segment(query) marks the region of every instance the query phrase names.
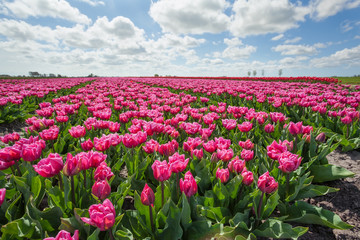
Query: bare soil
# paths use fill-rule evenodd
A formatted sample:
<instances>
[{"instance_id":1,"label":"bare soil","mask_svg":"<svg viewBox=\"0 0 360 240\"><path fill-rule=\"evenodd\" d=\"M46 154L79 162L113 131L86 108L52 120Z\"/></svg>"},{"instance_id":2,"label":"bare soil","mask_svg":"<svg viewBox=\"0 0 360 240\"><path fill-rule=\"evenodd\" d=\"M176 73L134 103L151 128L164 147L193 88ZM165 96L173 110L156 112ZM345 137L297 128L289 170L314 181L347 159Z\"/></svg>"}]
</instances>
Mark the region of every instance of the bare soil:
<instances>
[{"instance_id":1,"label":"bare soil","mask_svg":"<svg viewBox=\"0 0 360 240\"><path fill-rule=\"evenodd\" d=\"M309 239L314 240L330 240L334 239L349 240L360 239L360 151L356 150L344 153L339 150L336 150L327 156L329 163L335 165L343 167L350 171L354 172L356 175L352 178L348 178L324 183L328 186L341 189L337 192L327 194L327 195L310 199L311 204L327 209L339 215L343 221L354 226L352 229L344 230L333 229L317 225L308 225L309 231L298 239L305 240ZM300 225L304 227L304 224Z\"/></svg>"}]
</instances>

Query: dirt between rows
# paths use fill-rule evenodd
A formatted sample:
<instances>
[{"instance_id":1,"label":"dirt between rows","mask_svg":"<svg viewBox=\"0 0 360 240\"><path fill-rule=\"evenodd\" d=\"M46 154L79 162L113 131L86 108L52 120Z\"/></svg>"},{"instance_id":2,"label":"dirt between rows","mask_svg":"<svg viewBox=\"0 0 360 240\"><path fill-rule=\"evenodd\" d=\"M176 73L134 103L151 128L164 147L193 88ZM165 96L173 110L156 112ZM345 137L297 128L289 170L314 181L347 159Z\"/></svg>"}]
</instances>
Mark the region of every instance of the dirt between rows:
<instances>
[{"instance_id":1,"label":"dirt between rows","mask_svg":"<svg viewBox=\"0 0 360 240\"><path fill-rule=\"evenodd\" d=\"M305 240L309 239L314 240L330 240L334 239L349 240L360 239L360 151L356 150L344 153L339 150L336 150L327 156L329 163L335 165L343 167L355 173L354 177L324 183L324 185L341 189L337 192L328 194L324 196L313 198L309 200L311 204L324 208L338 214L343 221L354 226L352 229L344 230L333 229L317 225L307 225L309 228L308 232L299 238L301 240ZM301 226L305 226L303 223Z\"/></svg>"}]
</instances>

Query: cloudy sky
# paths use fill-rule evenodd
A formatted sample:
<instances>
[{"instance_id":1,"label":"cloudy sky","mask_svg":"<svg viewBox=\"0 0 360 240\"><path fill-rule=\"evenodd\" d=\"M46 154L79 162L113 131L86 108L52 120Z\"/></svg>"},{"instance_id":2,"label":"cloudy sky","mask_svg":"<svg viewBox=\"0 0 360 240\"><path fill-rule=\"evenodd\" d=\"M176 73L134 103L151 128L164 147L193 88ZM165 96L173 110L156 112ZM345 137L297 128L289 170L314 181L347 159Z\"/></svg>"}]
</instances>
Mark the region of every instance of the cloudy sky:
<instances>
[{"instance_id":1,"label":"cloudy sky","mask_svg":"<svg viewBox=\"0 0 360 240\"><path fill-rule=\"evenodd\" d=\"M124 0L0 0L0 74L27 75L29 71L77 76L92 74L104 76L151 76L155 74L163 75L202 76L247 76L249 71L257 70L257 76L278 76L279 69L283 69L283 76L349 76L360 74L360 0L307 0L303 1L287 0Z\"/></svg>"}]
</instances>

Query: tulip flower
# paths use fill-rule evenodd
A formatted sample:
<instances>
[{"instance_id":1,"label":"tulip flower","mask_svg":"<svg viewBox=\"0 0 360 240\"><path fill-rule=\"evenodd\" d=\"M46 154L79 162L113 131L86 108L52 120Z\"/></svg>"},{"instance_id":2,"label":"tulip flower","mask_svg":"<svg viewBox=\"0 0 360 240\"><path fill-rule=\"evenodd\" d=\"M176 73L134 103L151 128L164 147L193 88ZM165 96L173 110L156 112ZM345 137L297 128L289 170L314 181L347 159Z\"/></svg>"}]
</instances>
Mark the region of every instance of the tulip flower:
<instances>
[{"instance_id":1,"label":"tulip flower","mask_svg":"<svg viewBox=\"0 0 360 240\"><path fill-rule=\"evenodd\" d=\"M58 137L59 131L59 127L55 126L52 127L48 129L46 129L40 132L39 134L42 139L46 141L51 140L56 140Z\"/></svg>"},{"instance_id":2,"label":"tulip flower","mask_svg":"<svg viewBox=\"0 0 360 240\"><path fill-rule=\"evenodd\" d=\"M236 125L237 123L235 119L223 119L222 122L223 125L226 130L228 130L228 131L236 128Z\"/></svg>"},{"instance_id":3,"label":"tulip flower","mask_svg":"<svg viewBox=\"0 0 360 240\"><path fill-rule=\"evenodd\" d=\"M80 125L76 126L75 126L68 130L71 136L75 138L81 138L85 136L86 134L86 128Z\"/></svg>"},{"instance_id":4,"label":"tulip flower","mask_svg":"<svg viewBox=\"0 0 360 240\"><path fill-rule=\"evenodd\" d=\"M42 159L35 165L33 165L35 171L40 175L47 178L53 177L58 174L60 173L60 172L63 168L63 161L61 156L57 153L50 153L47 158Z\"/></svg>"},{"instance_id":5,"label":"tulip flower","mask_svg":"<svg viewBox=\"0 0 360 240\"><path fill-rule=\"evenodd\" d=\"M91 205L88 211L89 211L90 218L82 217L81 220L86 223L99 228L101 232L102 231L105 231L111 228L114 224L116 215L115 210L113 205L109 199L105 199L103 203Z\"/></svg>"},{"instance_id":6,"label":"tulip flower","mask_svg":"<svg viewBox=\"0 0 360 240\"><path fill-rule=\"evenodd\" d=\"M91 139L89 139L81 143L81 147L84 151L88 151L92 149L94 146L93 141L92 143Z\"/></svg>"},{"instance_id":7,"label":"tulip flower","mask_svg":"<svg viewBox=\"0 0 360 240\"><path fill-rule=\"evenodd\" d=\"M269 123L270 124L265 125L264 130L266 133L270 133L274 132L274 126L273 125Z\"/></svg>"},{"instance_id":8,"label":"tulip flower","mask_svg":"<svg viewBox=\"0 0 360 240\"><path fill-rule=\"evenodd\" d=\"M217 138L215 138L215 142L217 149L223 150L225 149L229 149L229 148L231 144L231 140L229 139L225 139L221 137Z\"/></svg>"},{"instance_id":9,"label":"tulip flower","mask_svg":"<svg viewBox=\"0 0 360 240\"><path fill-rule=\"evenodd\" d=\"M243 178L242 183L243 183L247 186L250 186L253 182L254 178L253 177L253 173L251 171L247 171L245 167L243 171L241 174Z\"/></svg>"},{"instance_id":10,"label":"tulip flower","mask_svg":"<svg viewBox=\"0 0 360 240\"><path fill-rule=\"evenodd\" d=\"M6 192L6 188L1 188L0 191L0 207L2 205L5 199Z\"/></svg>"},{"instance_id":11,"label":"tulip flower","mask_svg":"<svg viewBox=\"0 0 360 240\"><path fill-rule=\"evenodd\" d=\"M106 198L110 195L111 191L111 188L107 180L97 180L92 187L92 194L93 194L98 198L101 200L105 199Z\"/></svg>"},{"instance_id":12,"label":"tulip flower","mask_svg":"<svg viewBox=\"0 0 360 240\"><path fill-rule=\"evenodd\" d=\"M191 157L196 156L198 160L201 160L203 156L203 149L193 149L195 150L191 151Z\"/></svg>"},{"instance_id":13,"label":"tulip flower","mask_svg":"<svg viewBox=\"0 0 360 240\"><path fill-rule=\"evenodd\" d=\"M0 172L1 170L5 170L7 169L15 164L15 161L2 161L0 158Z\"/></svg>"},{"instance_id":14,"label":"tulip flower","mask_svg":"<svg viewBox=\"0 0 360 240\"><path fill-rule=\"evenodd\" d=\"M145 186L141 194L141 200L142 204L146 205L147 206L153 206L155 200L155 196L153 191L146 183Z\"/></svg>"},{"instance_id":15,"label":"tulip flower","mask_svg":"<svg viewBox=\"0 0 360 240\"><path fill-rule=\"evenodd\" d=\"M73 157L71 153L68 153L67 156L65 164L63 168L63 174L66 176L70 176L77 175L81 170L81 161L78 156Z\"/></svg>"},{"instance_id":16,"label":"tulip flower","mask_svg":"<svg viewBox=\"0 0 360 240\"><path fill-rule=\"evenodd\" d=\"M241 158L245 160L247 162L253 159L254 155L254 151L245 149L243 149L241 153Z\"/></svg>"},{"instance_id":17,"label":"tulip flower","mask_svg":"<svg viewBox=\"0 0 360 240\"><path fill-rule=\"evenodd\" d=\"M302 122L298 122L296 123L290 122L289 125L288 129L289 129L290 134L295 135L301 134L302 132Z\"/></svg>"},{"instance_id":18,"label":"tulip flower","mask_svg":"<svg viewBox=\"0 0 360 240\"><path fill-rule=\"evenodd\" d=\"M79 231L77 230L76 229L73 236L70 235L72 234L64 230L62 230L55 236L57 237L50 237L43 239L46 240L79 240Z\"/></svg>"},{"instance_id":19,"label":"tulip flower","mask_svg":"<svg viewBox=\"0 0 360 240\"><path fill-rule=\"evenodd\" d=\"M285 173L289 173L295 171L299 166L301 162L302 158L296 154L294 154L288 151L284 152L280 155L278 160L279 164L279 166L278 168Z\"/></svg>"},{"instance_id":20,"label":"tulip flower","mask_svg":"<svg viewBox=\"0 0 360 240\"><path fill-rule=\"evenodd\" d=\"M245 161L241 160L240 160L238 156L236 156L235 159L231 160L228 165L228 167L229 171L234 172L238 174L242 172L245 166Z\"/></svg>"},{"instance_id":21,"label":"tulip flower","mask_svg":"<svg viewBox=\"0 0 360 240\"><path fill-rule=\"evenodd\" d=\"M181 172L185 170L189 161L189 158L185 159L185 155L184 154L180 155L176 151L176 153L169 157L169 163L171 171L171 172L176 173L177 173Z\"/></svg>"},{"instance_id":22,"label":"tulip flower","mask_svg":"<svg viewBox=\"0 0 360 240\"><path fill-rule=\"evenodd\" d=\"M254 147L254 143L252 143L250 139L245 140L247 141L239 141L239 146L243 148L243 149L252 150Z\"/></svg>"},{"instance_id":23,"label":"tulip flower","mask_svg":"<svg viewBox=\"0 0 360 240\"><path fill-rule=\"evenodd\" d=\"M190 171L189 171L185 173L184 179L180 179L180 191L183 192L189 198L194 195L197 191L198 187L196 182Z\"/></svg>"},{"instance_id":24,"label":"tulip flower","mask_svg":"<svg viewBox=\"0 0 360 240\"><path fill-rule=\"evenodd\" d=\"M94 148L98 151L103 152L110 148L111 144L110 141L109 137L108 139L105 135L103 137L99 138L95 137L94 140Z\"/></svg>"},{"instance_id":25,"label":"tulip flower","mask_svg":"<svg viewBox=\"0 0 360 240\"><path fill-rule=\"evenodd\" d=\"M323 143L326 141L326 134L323 132L322 132L314 139L317 141Z\"/></svg>"},{"instance_id":26,"label":"tulip flower","mask_svg":"<svg viewBox=\"0 0 360 240\"><path fill-rule=\"evenodd\" d=\"M227 162L227 161L231 160L234 154L233 150L231 149L226 149L222 150L218 149L217 152L217 159L219 159L223 161L223 162Z\"/></svg>"},{"instance_id":27,"label":"tulip flower","mask_svg":"<svg viewBox=\"0 0 360 240\"><path fill-rule=\"evenodd\" d=\"M148 154L151 154L158 150L159 144L156 140L152 139L145 143L145 146L142 147L144 151Z\"/></svg>"},{"instance_id":28,"label":"tulip flower","mask_svg":"<svg viewBox=\"0 0 360 240\"><path fill-rule=\"evenodd\" d=\"M229 179L229 169L222 169L218 168L216 172L216 176L219 180L220 178L221 183L226 183Z\"/></svg>"},{"instance_id":29,"label":"tulip flower","mask_svg":"<svg viewBox=\"0 0 360 240\"><path fill-rule=\"evenodd\" d=\"M141 194L141 201L143 205L149 206L149 207L150 222L151 226L153 233L155 229L154 225L153 218L152 208L155 201L155 196L153 191L146 183L144 187L144 188Z\"/></svg>"},{"instance_id":30,"label":"tulip flower","mask_svg":"<svg viewBox=\"0 0 360 240\"><path fill-rule=\"evenodd\" d=\"M203 147L205 150L206 151L210 153L213 153L217 148L217 147L214 140L211 140L205 143L203 143Z\"/></svg>"},{"instance_id":31,"label":"tulip flower","mask_svg":"<svg viewBox=\"0 0 360 240\"><path fill-rule=\"evenodd\" d=\"M258 182L257 184L259 189L264 193L270 194L277 190L278 186L278 184L273 177L270 176L268 171L259 177Z\"/></svg>"},{"instance_id":32,"label":"tulip flower","mask_svg":"<svg viewBox=\"0 0 360 240\"><path fill-rule=\"evenodd\" d=\"M94 173L94 177L95 181L100 180L107 180L109 181L114 174L112 173L111 168L105 163L107 162L101 162L97 168L96 169Z\"/></svg>"},{"instance_id":33,"label":"tulip flower","mask_svg":"<svg viewBox=\"0 0 360 240\"><path fill-rule=\"evenodd\" d=\"M274 140L268 147L267 145L267 153L270 158L274 160L278 160L280 154L286 151L287 151L287 147L284 145L278 143Z\"/></svg>"},{"instance_id":34,"label":"tulip flower","mask_svg":"<svg viewBox=\"0 0 360 240\"><path fill-rule=\"evenodd\" d=\"M35 143L31 143L33 144L24 144L22 147L21 153L21 157L22 157L24 161L32 162L40 158L42 153L42 148L39 144Z\"/></svg>"},{"instance_id":35,"label":"tulip flower","mask_svg":"<svg viewBox=\"0 0 360 240\"><path fill-rule=\"evenodd\" d=\"M119 131L120 127L120 123L114 122L109 122L109 131L115 133Z\"/></svg>"},{"instance_id":36,"label":"tulip flower","mask_svg":"<svg viewBox=\"0 0 360 240\"><path fill-rule=\"evenodd\" d=\"M239 130L242 132L249 132L252 128L253 124L250 122L246 122L248 121L244 122L243 123L238 125Z\"/></svg>"},{"instance_id":37,"label":"tulip flower","mask_svg":"<svg viewBox=\"0 0 360 240\"><path fill-rule=\"evenodd\" d=\"M68 121L69 119L69 117L67 116L56 116L56 118L55 118L57 122L63 123Z\"/></svg>"},{"instance_id":38,"label":"tulip flower","mask_svg":"<svg viewBox=\"0 0 360 240\"><path fill-rule=\"evenodd\" d=\"M158 160L156 160L152 165L153 172L154 176L155 179L161 182L162 198L162 207L164 203L164 181L168 180L170 178L171 174L171 170L166 161L167 160L165 160L161 162Z\"/></svg>"}]
</instances>

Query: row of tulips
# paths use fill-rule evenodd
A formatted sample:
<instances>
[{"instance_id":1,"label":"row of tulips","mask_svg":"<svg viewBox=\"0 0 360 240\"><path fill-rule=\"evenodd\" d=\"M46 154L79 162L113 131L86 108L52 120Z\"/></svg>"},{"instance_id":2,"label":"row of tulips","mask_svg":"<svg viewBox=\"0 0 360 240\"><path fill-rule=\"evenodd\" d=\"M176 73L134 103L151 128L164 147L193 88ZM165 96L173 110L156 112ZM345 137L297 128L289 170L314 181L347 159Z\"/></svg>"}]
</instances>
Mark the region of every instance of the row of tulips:
<instances>
[{"instance_id":1,"label":"row of tulips","mask_svg":"<svg viewBox=\"0 0 360 240\"><path fill-rule=\"evenodd\" d=\"M306 232L307 228L299 226L293 228L290 222L321 224L330 227L344 229L352 227L331 212L308 204L301 199L327 194L338 190L323 185L311 184L352 176L351 172L327 163L326 156L340 144L335 135L291 118L284 113L253 108L249 106L237 106L229 99L211 95L200 94L195 91L176 93L182 83L178 82L171 89L154 87L143 83L146 79L109 78L97 80L66 95L57 95L50 101L45 101L39 104L40 109L34 117L27 119L26 137L17 139L16 134L4 136L1 140L10 144L0 150L0 188L6 189L0 211L3 239L19 238L43 239L47 237L74 239L201 239L206 236L236 239L252 239L260 236L278 238L297 238Z\"/></svg>"}]
</instances>

